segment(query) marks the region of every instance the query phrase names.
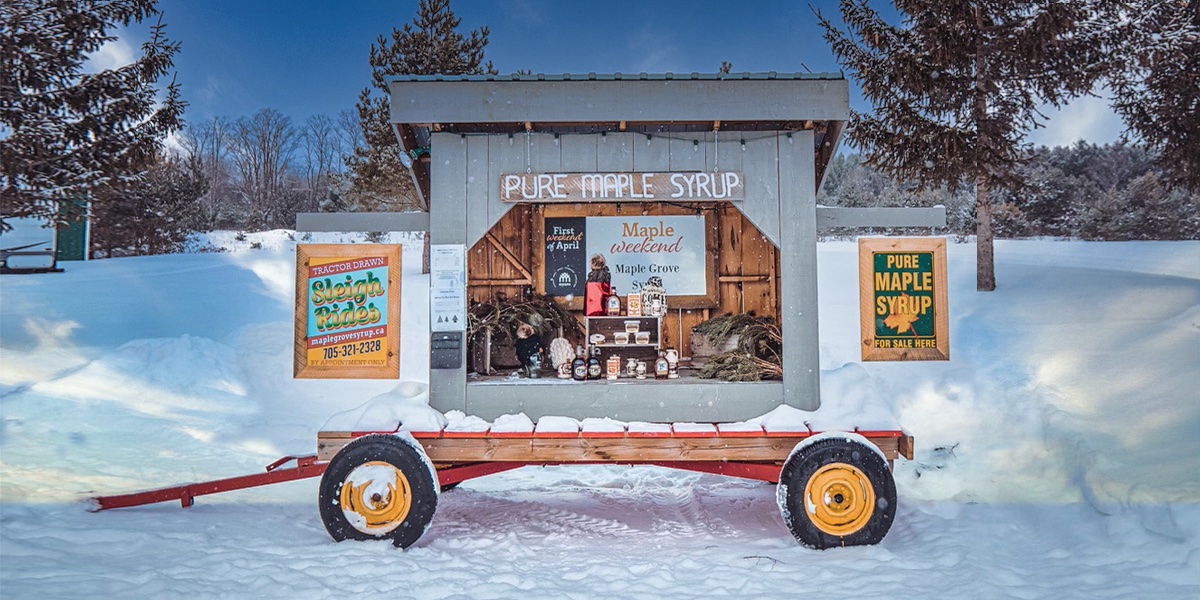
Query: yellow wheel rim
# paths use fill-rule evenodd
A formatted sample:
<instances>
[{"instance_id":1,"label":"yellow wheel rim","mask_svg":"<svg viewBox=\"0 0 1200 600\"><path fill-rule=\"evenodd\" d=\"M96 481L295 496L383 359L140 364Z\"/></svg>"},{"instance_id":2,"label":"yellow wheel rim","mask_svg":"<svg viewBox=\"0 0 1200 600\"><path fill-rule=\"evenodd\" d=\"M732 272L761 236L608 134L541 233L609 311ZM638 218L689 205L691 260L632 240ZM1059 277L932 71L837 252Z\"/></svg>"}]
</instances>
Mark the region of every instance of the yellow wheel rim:
<instances>
[{"instance_id":1,"label":"yellow wheel rim","mask_svg":"<svg viewBox=\"0 0 1200 600\"><path fill-rule=\"evenodd\" d=\"M349 523L358 531L371 535L384 535L398 527L408 515L412 501L411 487L406 476L392 464L382 461L371 461L358 466L347 476L342 486L340 496L340 506Z\"/></svg>"},{"instance_id":2,"label":"yellow wheel rim","mask_svg":"<svg viewBox=\"0 0 1200 600\"><path fill-rule=\"evenodd\" d=\"M822 467L810 477L804 489L805 508L813 524L823 532L831 535L844 536L860 531L871 520L876 500L873 487L866 475L857 467L843 463L832 463Z\"/></svg>"}]
</instances>

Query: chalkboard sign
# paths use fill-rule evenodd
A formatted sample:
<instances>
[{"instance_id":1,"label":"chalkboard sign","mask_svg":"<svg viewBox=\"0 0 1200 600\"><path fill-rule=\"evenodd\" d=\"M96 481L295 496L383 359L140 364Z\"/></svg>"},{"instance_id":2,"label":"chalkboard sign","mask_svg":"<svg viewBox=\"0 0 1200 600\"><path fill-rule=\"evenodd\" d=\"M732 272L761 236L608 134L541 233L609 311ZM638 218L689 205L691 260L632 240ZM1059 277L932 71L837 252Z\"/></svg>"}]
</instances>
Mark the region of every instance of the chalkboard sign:
<instances>
[{"instance_id":1,"label":"chalkboard sign","mask_svg":"<svg viewBox=\"0 0 1200 600\"><path fill-rule=\"evenodd\" d=\"M587 271L587 262L585 233L586 217L566 217L564 218L546 218L544 229L544 256L545 274L544 287L546 295L559 297L572 295L580 297L584 296Z\"/></svg>"}]
</instances>

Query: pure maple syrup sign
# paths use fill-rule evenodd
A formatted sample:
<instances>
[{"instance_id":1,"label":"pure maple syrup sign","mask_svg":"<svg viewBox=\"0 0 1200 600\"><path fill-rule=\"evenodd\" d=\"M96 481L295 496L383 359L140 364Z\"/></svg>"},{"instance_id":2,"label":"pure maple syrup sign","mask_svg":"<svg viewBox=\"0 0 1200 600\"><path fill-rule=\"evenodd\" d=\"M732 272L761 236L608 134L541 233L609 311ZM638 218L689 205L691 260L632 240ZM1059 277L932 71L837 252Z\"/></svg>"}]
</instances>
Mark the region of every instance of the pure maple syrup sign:
<instances>
[{"instance_id":1,"label":"pure maple syrup sign","mask_svg":"<svg viewBox=\"0 0 1200 600\"><path fill-rule=\"evenodd\" d=\"M949 360L945 239L911 238L859 239L862 360L872 361Z\"/></svg>"}]
</instances>

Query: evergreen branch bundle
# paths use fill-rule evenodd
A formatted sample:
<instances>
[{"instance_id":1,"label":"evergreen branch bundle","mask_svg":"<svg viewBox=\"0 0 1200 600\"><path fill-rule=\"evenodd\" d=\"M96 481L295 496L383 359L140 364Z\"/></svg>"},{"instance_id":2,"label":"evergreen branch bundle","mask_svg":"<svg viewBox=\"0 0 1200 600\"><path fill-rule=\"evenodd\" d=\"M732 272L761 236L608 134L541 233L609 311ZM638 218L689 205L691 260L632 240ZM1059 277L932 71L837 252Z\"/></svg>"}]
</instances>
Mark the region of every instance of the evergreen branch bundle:
<instances>
[{"instance_id":1,"label":"evergreen branch bundle","mask_svg":"<svg viewBox=\"0 0 1200 600\"><path fill-rule=\"evenodd\" d=\"M522 299L514 300L501 296L491 301L473 304L468 308L466 334L468 340L474 340L475 336L490 331L494 339L510 340L520 323L528 323L541 335L552 332L556 334L561 330L564 337L578 339L583 338L583 332L578 320L568 311L550 297L533 294Z\"/></svg>"},{"instance_id":2,"label":"evergreen branch bundle","mask_svg":"<svg viewBox=\"0 0 1200 600\"><path fill-rule=\"evenodd\" d=\"M696 326L692 331L708 336L714 345L719 345L734 335L738 336L738 344L735 349L712 356L706 364L697 371L697 377L733 381L753 381L782 379L782 336L778 323L770 317L759 317L751 313L733 315L727 315L708 320Z\"/></svg>"}]
</instances>

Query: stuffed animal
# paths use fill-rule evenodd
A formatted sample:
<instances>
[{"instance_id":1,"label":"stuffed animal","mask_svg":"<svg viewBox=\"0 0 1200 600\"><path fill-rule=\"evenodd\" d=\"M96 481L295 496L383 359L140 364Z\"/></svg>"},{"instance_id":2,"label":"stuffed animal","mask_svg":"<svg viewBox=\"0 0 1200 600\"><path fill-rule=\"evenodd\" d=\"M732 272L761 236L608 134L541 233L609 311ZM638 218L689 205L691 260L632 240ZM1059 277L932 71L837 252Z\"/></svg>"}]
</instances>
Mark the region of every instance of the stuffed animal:
<instances>
[{"instance_id":1,"label":"stuffed animal","mask_svg":"<svg viewBox=\"0 0 1200 600\"><path fill-rule=\"evenodd\" d=\"M585 299L584 310L586 316L597 316L606 314L606 303L608 296L612 295L611 283L611 275L603 255L597 254L591 257L590 262L591 270L588 275L585 291Z\"/></svg>"},{"instance_id":2,"label":"stuffed animal","mask_svg":"<svg viewBox=\"0 0 1200 600\"><path fill-rule=\"evenodd\" d=\"M518 358L528 374L536 376L535 372L540 368L544 351L541 340L532 326L526 323L522 323L518 326L515 347Z\"/></svg>"},{"instance_id":3,"label":"stuffed animal","mask_svg":"<svg viewBox=\"0 0 1200 600\"><path fill-rule=\"evenodd\" d=\"M591 257L590 262L591 270L587 277L587 282L597 282L607 284L611 284L611 274L609 269L606 265L606 261L602 254L596 254Z\"/></svg>"}]
</instances>

